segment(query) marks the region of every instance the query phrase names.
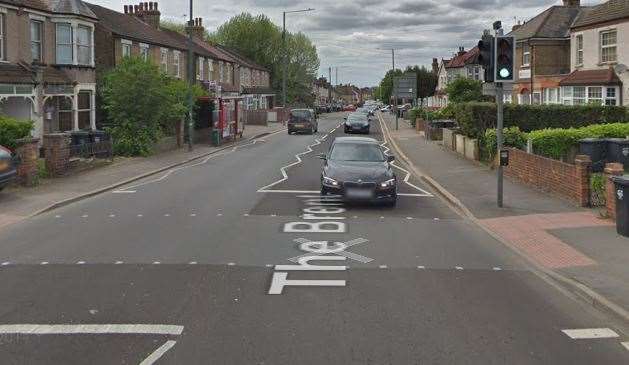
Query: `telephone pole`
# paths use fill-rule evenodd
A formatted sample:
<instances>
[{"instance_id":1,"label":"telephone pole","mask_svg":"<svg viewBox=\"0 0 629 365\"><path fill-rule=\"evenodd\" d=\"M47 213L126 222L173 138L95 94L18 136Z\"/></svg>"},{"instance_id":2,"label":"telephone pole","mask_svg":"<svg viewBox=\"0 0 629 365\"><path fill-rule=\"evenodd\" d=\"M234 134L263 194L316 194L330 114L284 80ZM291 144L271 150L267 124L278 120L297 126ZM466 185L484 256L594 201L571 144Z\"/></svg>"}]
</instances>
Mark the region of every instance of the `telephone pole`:
<instances>
[{"instance_id":1,"label":"telephone pole","mask_svg":"<svg viewBox=\"0 0 629 365\"><path fill-rule=\"evenodd\" d=\"M194 24L193 15L193 0L189 0L189 12L188 35L188 79L189 83L188 98L188 121L187 125L188 133L188 150L193 151L194 126L193 113L193 91L192 91L195 81L195 74L193 47L193 28Z\"/></svg>"}]
</instances>

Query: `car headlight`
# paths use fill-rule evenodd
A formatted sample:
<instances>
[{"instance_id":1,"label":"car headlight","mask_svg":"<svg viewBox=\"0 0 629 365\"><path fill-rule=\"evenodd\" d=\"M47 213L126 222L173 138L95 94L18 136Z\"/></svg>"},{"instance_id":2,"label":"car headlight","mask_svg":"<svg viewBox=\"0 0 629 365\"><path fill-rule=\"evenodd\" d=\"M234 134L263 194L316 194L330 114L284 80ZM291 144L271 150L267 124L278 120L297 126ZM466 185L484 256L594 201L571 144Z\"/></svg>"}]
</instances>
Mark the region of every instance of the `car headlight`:
<instances>
[{"instance_id":1,"label":"car headlight","mask_svg":"<svg viewBox=\"0 0 629 365\"><path fill-rule=\"evenodd\" d=\"M340 186L339 185L339 182L333 179L328 177L324 177L323 180L323 184L327 186L336 187Z\"/></svg>"},{"instance_id":2,"label":"car headlight","mask_svg":"<svg viewBox=\"0 0 629 365\"><path fill-rule=\"evenodd\" d=\"M384 181L379 184L380 188L387 188L395 186L395 179L391 179Z\"/></svg>"}]
</instances>

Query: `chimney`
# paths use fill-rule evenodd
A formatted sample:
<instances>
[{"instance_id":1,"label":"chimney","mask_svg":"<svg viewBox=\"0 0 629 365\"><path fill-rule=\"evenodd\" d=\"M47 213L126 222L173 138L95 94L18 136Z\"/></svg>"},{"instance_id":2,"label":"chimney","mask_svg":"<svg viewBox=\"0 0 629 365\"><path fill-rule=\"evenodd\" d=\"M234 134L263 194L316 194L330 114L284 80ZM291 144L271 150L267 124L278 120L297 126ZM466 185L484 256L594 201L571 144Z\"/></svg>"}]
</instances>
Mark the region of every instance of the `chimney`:
<instances>
[{"instance_id":1,"label":"chimney","mask_svg":"<svg viewBox=\"0 0 629 365\"><path fill-rule=\"evenodd\" d=\"M523 24L521 24L518 20L518 23L513 25L512 30L512 31L516 31L517 29L521 28Z\"/></svg>"},{"instance_id":2,"label":"chimney","mask_svg":"<svg viewBox=\"0 0 629 365\"><path fill-rule=\"evenodd\" d=\"M464 54L466 53L464 47L459 47L459 50L457 55L459 55L459 56Z\"/></svg>"},{"instance_id":3,"label":"chimney","mask_svg":"<svg viewBox=\"0 0 629 365\"><path fill-rule=\"evenodd\" d=\"M435 75L436 74L438 73L439 65L438 60L437 58L433 58L432 63L432 71Z\"/></svg>"},{"instance_id":4,"label":"chimney","mask_svg":"<svg viewBox=\"0 0 629 365\"><path fill-rule=\"evenodd\" d=\"M580 0L563 0L563 5L566 7L580 7Z\"/></svg>"},{"instance_id":5,"label":"chimney","mask_svg":"<svg viewBox=\"0 0 629 365\"><path fill-rule=\"evenodd\" d=\"M161 14L158 8L158 2L148 2L150 3L145 3L144 8L143 17L142 15L142 20L146 23L159 30L160 24Z\"/></svg>"},{"instance_id":6,"label":"chimney","mask_svg":"<svg viewBox=\"0 0 629 365\"><path fill-rule=\"evenodd\" d=\"M205 34L205 30L202 24L202 18L196 18L191 21L193 22L187 26L187 30L191 31L193 36L200 39L204 39Z\"/></svg>"}]
</instances>

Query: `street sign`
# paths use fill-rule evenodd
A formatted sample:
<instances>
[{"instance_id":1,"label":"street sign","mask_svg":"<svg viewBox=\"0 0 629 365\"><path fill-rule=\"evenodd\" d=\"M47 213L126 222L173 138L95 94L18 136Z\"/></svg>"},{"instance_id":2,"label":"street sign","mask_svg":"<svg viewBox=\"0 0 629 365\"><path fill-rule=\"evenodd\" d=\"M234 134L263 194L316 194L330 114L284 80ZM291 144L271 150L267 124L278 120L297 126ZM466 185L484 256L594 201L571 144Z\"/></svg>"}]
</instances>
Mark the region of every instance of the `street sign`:
<instances>
[{"instance_id":1,"label":"street sign","mask_svg":"<svg viewBox=\"0 0 629 365\"><path fill-rule=\"evenodd\" d=\"M414 73L408 73L398 77L394 77L394 83L393 94L399 98L410 99L417 99L417 75Z\"/></svg>"},{"instance_id":2,"label":"street sign","mask_svg":"<svg viewBox=\"0 0 629 365\"><path fill-rule=\"evenodd\" d=\"M482 91L483 95L490 96L496 96L496 88L494 83L483 83L482 87ZM503 92L509 94L513 93L513 84L511 83L504 83L503 86Z\"/></svg>"},{"instance_id":3,"label":"street sign","mask_svg":"<svg viewBox=\"0 0 629 365\"><path fill-rule=\"evenodd\" d=\"M509 150L501 150L500 153L500 166L508 166L509 164Z\"/></svg>"}]
</instances>

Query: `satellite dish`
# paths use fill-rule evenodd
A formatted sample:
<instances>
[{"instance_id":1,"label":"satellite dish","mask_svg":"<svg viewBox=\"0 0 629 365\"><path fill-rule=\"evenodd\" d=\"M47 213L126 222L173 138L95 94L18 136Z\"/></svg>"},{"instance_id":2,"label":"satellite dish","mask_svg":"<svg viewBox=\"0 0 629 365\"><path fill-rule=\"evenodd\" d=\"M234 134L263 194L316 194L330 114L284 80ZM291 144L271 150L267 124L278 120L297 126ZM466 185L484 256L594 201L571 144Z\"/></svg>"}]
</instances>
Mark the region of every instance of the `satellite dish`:
<instances>
[{"instance_id":1,"label":"satellite dish","mask_svg":"<svg viewBox=\"0 0 629 365\"><path fill-rule=\"evenodd\" d=\"M618 64L614 66L614 70L617 74L621 74L625 72L629 69L625 64Z\"/></svg>"}]
</instances>

